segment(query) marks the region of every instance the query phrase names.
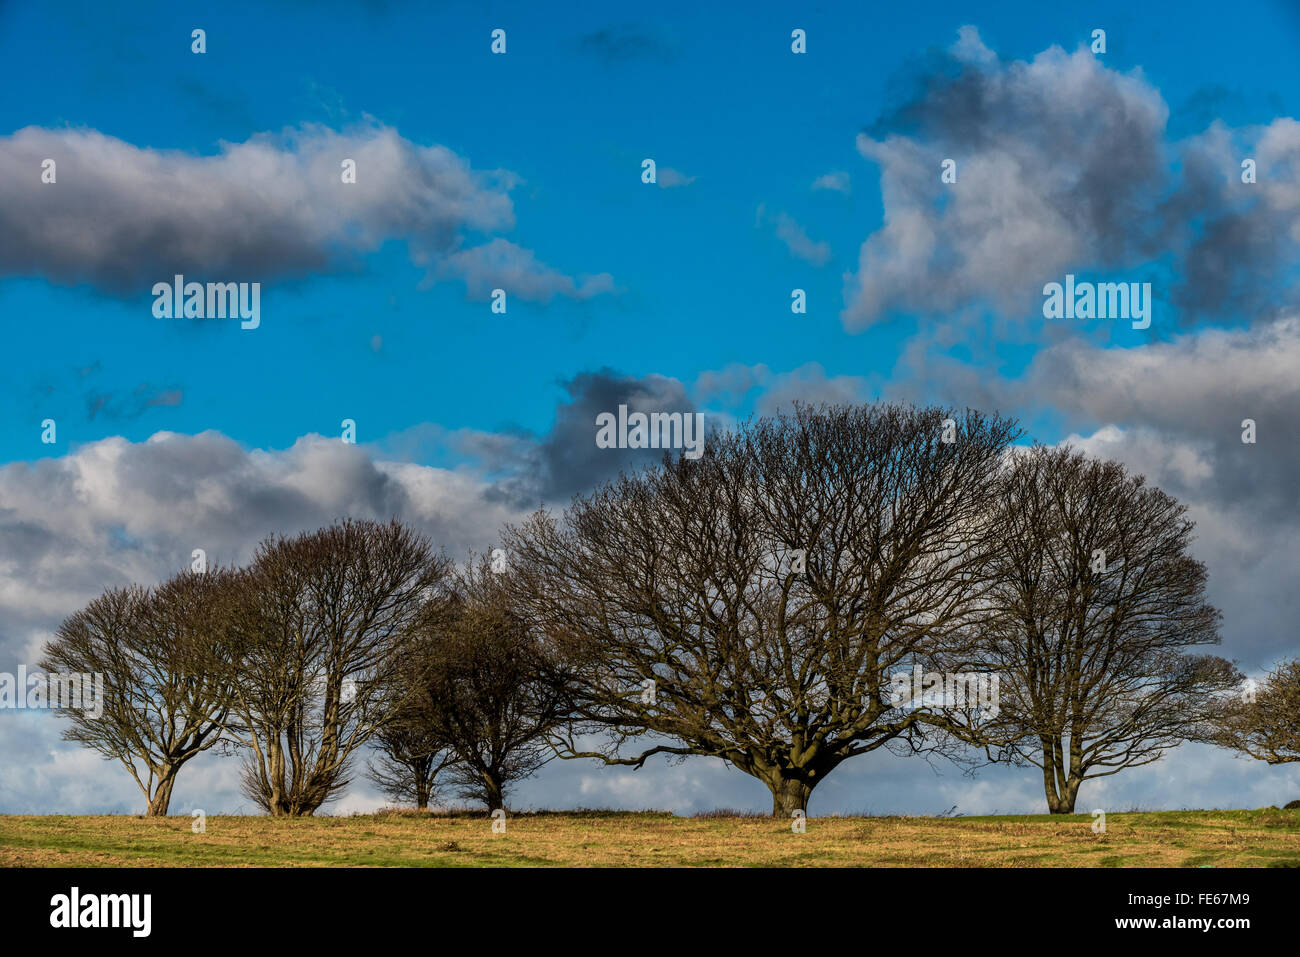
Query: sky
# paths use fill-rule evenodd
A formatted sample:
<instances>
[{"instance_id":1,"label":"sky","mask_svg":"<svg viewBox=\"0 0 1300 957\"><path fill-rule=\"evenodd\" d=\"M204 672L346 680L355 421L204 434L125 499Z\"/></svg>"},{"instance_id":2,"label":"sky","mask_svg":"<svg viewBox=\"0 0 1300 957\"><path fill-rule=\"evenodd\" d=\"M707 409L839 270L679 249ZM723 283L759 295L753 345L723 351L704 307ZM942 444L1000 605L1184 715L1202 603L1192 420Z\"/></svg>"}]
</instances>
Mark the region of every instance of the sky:
<instances>
[{"instance_id":1,"label":"sky","mask_svg":"<svg viewBox=\"0 0 1300 957\"><path fill-rule=\"evenodd\" d=\"M700 411L716 426L808 401L912 400L1014 414L1032 438L1118 459L1188 504L1223 625L1220 652L1252 675L1298 652L1300 327L1294 274L1300 237L1300 11L1292 2L1182 3L1176 16L1128 4L653 4L400 3L44 4L0 1L0 672L33 665L59 622L108 586L160 581L203 547L210 561L244 561L264 536L318 527L342 515L404 518L457 558L492 545L498 529L539 506L556 508L646 456L594 446L594 416L617 407ZM810 814L1044 811L1036 770L987 768L971 778L953 766L872 753L844 765L813 794ZM0 812L134 812L142 801L126 773L62 740L53 714L0 711ZM516 807L769 808L764 786L712 760L630 770L556 761L514 791ZM1155 764L1085 785L1079 803L1116 809L1279 805L1300 795L1300 772L1187 745ZM1151 284L1151 321L1044 318L1043 286L1066 279ZM187 281L260 283L259 321L157 317L153 287L180 273ZM180 774L172 810L247 811L234 763L207 754ZM386 804L359 775L336 812ZM1245 418L1256 422L1256 443L1240 441ZM356 445L340 441L344 419L355 423ZM793 290L804 290L806 313L791 312Z\"/></svg>"}]
</instances>

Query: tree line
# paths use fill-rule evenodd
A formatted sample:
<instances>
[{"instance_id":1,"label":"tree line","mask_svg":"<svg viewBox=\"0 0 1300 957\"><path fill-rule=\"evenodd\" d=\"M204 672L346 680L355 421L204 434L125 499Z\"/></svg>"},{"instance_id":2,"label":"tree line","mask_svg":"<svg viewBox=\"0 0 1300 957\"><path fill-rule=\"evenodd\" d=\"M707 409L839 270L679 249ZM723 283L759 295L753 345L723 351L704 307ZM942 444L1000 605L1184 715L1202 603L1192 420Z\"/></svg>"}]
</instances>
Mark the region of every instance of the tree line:
<instances>
[{"instance_id":1,"label":"tree line","mask_svg":"<svg viewBox=\"0 0 1300 957\"><path fill-rule=\"evenodd\" d=\"M309 816L345 790L364 750L367 776L392 798L426 808L446 791L501 809L510 787L556 757L639 767L654 755L717 757L768 786L777 816L806 809L812 790L843 762L878 749L1038 768L1050 812L1071 814L1082 782L1152 762L1184 741L1208 741L1273 763L1300 760L1300 662L1279 665L1255 691L1232 662L1196 650L1218 644L1220 615L1206 600L1207 569L1189 554L1194 529L1185 506L1119 465L1066 448L1024 445L1015 421L976 412L884 403L858 406L803 406L712 435L700 457L672 456L580 495L560 514L544 509L501 532L500 547L457 565L407 525L345 519L317 531L265 539L246 566L183 572L156 586L111 588L62 623L40 663L49 673L98 672L106 677L103 715L67 710L67 737L122 763L140 787L150 815L165 815L178 772L212 748L242 755L242 792L271 816ZM890 679L908 670L927 675L997 675L997 706L923 696L900 700Z\"/></svg>"}]
</instances>

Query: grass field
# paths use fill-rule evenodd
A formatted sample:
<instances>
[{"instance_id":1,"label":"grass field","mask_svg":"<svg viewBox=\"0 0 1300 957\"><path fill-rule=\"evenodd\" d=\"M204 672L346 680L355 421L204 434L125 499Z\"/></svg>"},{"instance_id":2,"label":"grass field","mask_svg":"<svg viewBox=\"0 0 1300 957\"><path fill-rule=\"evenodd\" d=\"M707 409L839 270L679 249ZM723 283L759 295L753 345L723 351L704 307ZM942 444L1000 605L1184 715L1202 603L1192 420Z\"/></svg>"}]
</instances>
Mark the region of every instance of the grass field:
<instances>
[{"instance_id":1,"label":"grass field","mask_svg":"<svg viewBox=\"0 0 1300 957\"><path fill-rule=\"evenodd\" d=\"M504 834L494 834L485 813L422 814L414 811L388 811L370 815L289 820L260 817L208 817L205 833L193 834L189 817L156 819L122 816L0 816L0 866L469 866L678 866L1161 867L1300 866L1300 810L1253 810L1108 813L1105 834L1093 834L1090 815L1059 816L1035 815L956 818L868 817L809 818L803 835L792 833L790 824L765 817L714 815L686 818L663 812L547 812L510 814Z\"/></svg>"}]
</instances>

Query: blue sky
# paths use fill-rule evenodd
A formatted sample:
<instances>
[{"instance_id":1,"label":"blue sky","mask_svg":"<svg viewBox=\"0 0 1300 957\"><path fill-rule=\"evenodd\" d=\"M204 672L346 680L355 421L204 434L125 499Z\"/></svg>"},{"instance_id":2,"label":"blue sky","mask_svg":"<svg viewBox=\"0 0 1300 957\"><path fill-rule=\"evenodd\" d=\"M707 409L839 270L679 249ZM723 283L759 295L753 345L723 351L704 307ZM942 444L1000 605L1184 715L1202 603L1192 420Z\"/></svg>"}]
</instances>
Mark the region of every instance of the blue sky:
<instances>
[{"instance_id":1,"label":"blue sky","mask_svg":"<svg viewBox=\"0 0 1300 957\"><path fill-rule=\"evenodd\" d=\"M898 398L1000 408L1045 443L1069 440L1125 462L1190 503L1225 624L1225 653L1252 671L1294 652L1297 425L1295 269L1300 15L1292 3L1180 4L1175 14L1110 2L1064 8L1038 3L888 5L501 3L48 4L0 1L0 315L6 343L0 391L0 558L11 583L0 595L0 654L27 662L60 619L105 586L164 575L197 540L236 560L268 533L397 508L459 554L538 501L557 507L628 460L590 468L589 411L624 400L697 407L724 422L803 400ZM1149 331L1111 321L1045 322L1040 287L1068 272L1099 280L1152 281L1157 305ZM150 284L170 279L178 262L192 281L261 281L261 325L154 318ZM620 792L586 789L592 803L698 804L700 777L647 769L652 784ZM0 755L38 752L76 763L48 726L34 736L0 720ZM908 767L870 802L877 811L905 807L926 789L925 768ZM572 801L577 771L549 768L527 794L538 803ZM457 185L412 213L409 180ZM827 784L824 810L863 808L847 768L842 798ZM71 770L53 786L67 805L94 806ZM992 791L980 807L1030 808L1036 792L1022 771L1023 802ZM1242 193L1236 166L1243 156L1260 159L1258 190ZM325 174L362 149L358 187ZM1262 422L1260 446L1242 450L1237 423L1247 415ZM356 420L360 450L327 445L347 418ZM945 193L936 159L957 157L959 186ZM46 793L15 779L16 806L40 805ZM1178 786L1149 777L1153 803L1174 804ZM507 287L508 313L492 314L484 289ZM58 183L40 184L38 160L58 156ZM790 313L793 288L807 290L807 314ZM659 184L641 182L642 159L657 161ZM791 53L792 29L806 30L808 53ZM507 31L506 55L489 52L495 28ZM192 29L206 30L207 53L191 53ZM58 422L57 443L41 444L44 419ZM1106 52L1088 51L1093 29L1106 30Z\"/></svg>"},{"instance_id":2,"label":"blue sky","mask_svg":"<svg viewBox=\"0 0 1300 957\"><path fill-rule=\"evenodd\" d=\"M191 433L212 428L257 447L285 447L304 432L333 432L349 416L369 441L432 419L449 428L547 430L561 393L557 382L602 365L636 376L657 373L685 380L736 361L784 371L815 361L830 375L890 376L912 327L907 318L859 334L844 331L843 273L854 268L858 244L882 215L876 171L854 148L854 135L891 113L894 93L927 54L948 46L971 15L958 4L926 4L855 16L855 4L827 4L796 14L778 5L657 5L653 16L621 18L601 4L526 4L140 5L110 13L100 6L8 3L0 20L0 113L8 127L90 128L143 148L209 155L259 133L316 123L342 129L375 118L415 144L444 144L481 169L509 168L524 180L512 193L518 223L508 236L566 272L610 273L620 291L585 302L511 303L507 317L494 316L453 280L425 288L400 236L334 270L263 285L265 325L252 336L155 321L146 290L123 300L37 278L9 278L0 289L10 355L5 396L23 413L0 420L0 458L27 460L46 454L31 418L55 417L68 443L121 434L138 442L159 429ZM1029 58L1053 43L1072 51L1098 24L1108 29L1107 65L1122 72L1139 67L1173 108L1170 127L1194 132L1216 117L1238 126L1284 115L1297 80L1294 15L1271 3L1209 30L1192 5L1176 17L1136 18L1129 4L1101 4L1086 12L1005 3L977 24L984 40L1004 58ZM793 217L832 253L822 268L793 258L771 229L754 226L758 205ZM696 179L687 186L659 190L639 182L645 156ZM183 402L145 408L126 400L88 416L95 396L134 396L180 390ZM851 193L810 189L813 180L836 169L849 175ZM809 314L792 317L787 304L795 286L808 290ZM809 31L807 56L788 52L793 26ZM208 31L208 53L191 54L189 33L197 25ZM507 55L489 54L490 30L507 29ZM1004 359L1013 367L1027 355L1007 346Z\"/></svg>"}]
</instances>

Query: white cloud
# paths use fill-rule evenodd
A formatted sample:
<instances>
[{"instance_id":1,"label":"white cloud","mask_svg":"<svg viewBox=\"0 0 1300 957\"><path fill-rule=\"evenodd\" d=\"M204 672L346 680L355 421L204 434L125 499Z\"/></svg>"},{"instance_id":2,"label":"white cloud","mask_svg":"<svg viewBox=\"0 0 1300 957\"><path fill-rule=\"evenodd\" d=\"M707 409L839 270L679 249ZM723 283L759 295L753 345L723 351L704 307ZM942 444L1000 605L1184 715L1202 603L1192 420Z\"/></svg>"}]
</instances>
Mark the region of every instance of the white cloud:
<instances>
[{"instance_id":1,"label":"white cloud","mask_svg":"<svg viewBox=\"0 0 1300 957\"><path fill-rule=\"evenodd\" d=\"M613 279L609 273L581 277L577 281L538 261L534 252L498 237L485 244L446 256L439 268L440 275L460 278L465 282L470 299L487 300L493 289L498 288L526 300L547 303L557 295L583 300L614 291Z\"/></svg>"},{"instance_id":2,"label":"white cloud","mask_svg":"<svg viewBox=\"0 0 1300 957\"><path fill-rule=\"evenodd\" d=\"M697 179L694 175L689 176L675 168L667 167L659 167L656 172L655 182L662 189L676 188L689 185Z\"/></svg>"},{"instance_id":3,"label":"white cloud","mask_svg":"<svg viewBox=\"0 0 1300 957\"><path fill-rule=\"evenodd\" d=\"M850 178L848 173L839 170L826 173L814 180L812 190L829 190L848 194L850 190Z\"/></svg>"},{"instance_id":4,"label":"white cloud","mask_svg":"<svg viewBox=\"0 0 1300 957\"><path fill-rule=\"evenodd\" d=\"M478 236L512 230L516 219L509 193L520 178L506 170L473 170L465 159L444 146L412 144L390 127L373 123L342 133L317 125L257 135L242 143L222 143L219 154L207 156L139 147L93 130L27 127L0 139L0 275L40 275L60 284L86 282L117 295L135 295L179 272L197 280L249 281L351 268L359 257L392 240L405 241L415 262L436 272L454 257L450 272L472 282L507 255L498 245L474 246ZM608 288L608 276L581 285L535 262L532 253L507 243L516 271L505 269L499 283L520 282L511 292L523 298L593 295ZM57 182L45 185L33 174L47 157L57 162ZM356 182L342 183L343 160L355 161Z\"/></svg>"},{"instance_id":5,"label":"white cloud","mask_svg":"<svg viewBox=\"0 0 1300 957\"><path fill-rule=\"evenodd\" d=\"M831 259L831 248L826 241L813 241L802 226L785 212L777 213L775 230L777 237L781 239L793 256L816 266L824 266Z\"/></svg>"}]
</instances>

